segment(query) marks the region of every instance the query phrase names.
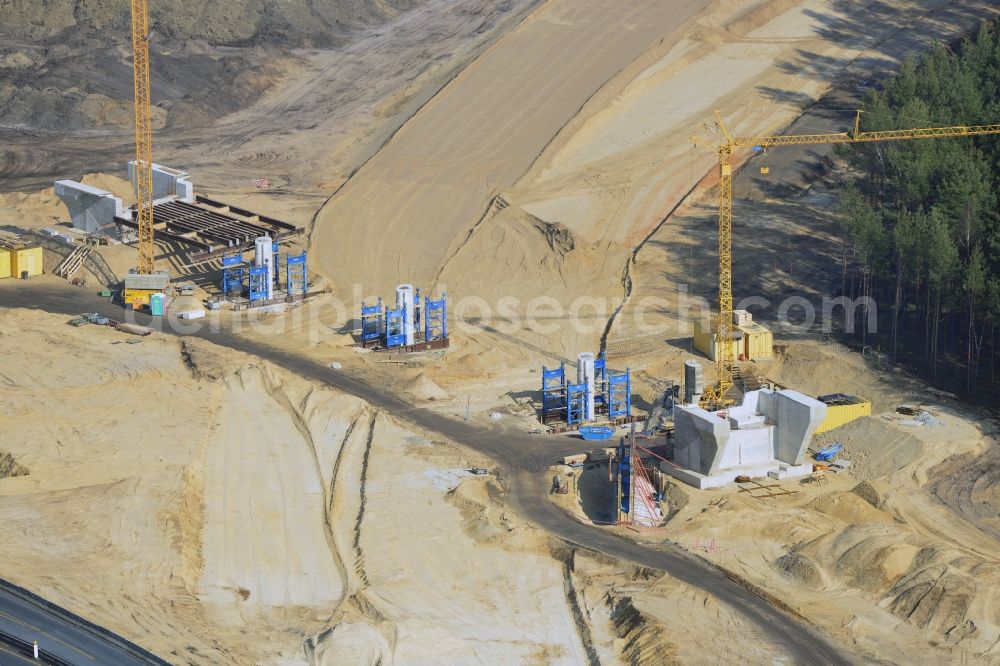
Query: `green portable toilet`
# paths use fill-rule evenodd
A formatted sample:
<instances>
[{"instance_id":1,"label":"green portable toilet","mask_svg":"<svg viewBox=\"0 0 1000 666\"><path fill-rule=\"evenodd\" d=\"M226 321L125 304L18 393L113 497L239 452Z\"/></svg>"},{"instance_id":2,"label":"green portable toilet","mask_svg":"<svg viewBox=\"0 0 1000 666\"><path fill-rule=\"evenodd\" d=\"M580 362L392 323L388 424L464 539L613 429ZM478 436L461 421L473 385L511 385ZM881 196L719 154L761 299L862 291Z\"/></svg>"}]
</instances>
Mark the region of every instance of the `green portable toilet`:
<instances>
[{"instance_id":1,"label":"green portable toilet","mask_svg":"<svg viewBox=\"0 0 1000 666\"><path fill-rule=\"evenodd\" d=\"M163 316L164 314L166 297L164 293L154 293L149 296L150 313L154 316Z\"/></svg>"}]
</instances>

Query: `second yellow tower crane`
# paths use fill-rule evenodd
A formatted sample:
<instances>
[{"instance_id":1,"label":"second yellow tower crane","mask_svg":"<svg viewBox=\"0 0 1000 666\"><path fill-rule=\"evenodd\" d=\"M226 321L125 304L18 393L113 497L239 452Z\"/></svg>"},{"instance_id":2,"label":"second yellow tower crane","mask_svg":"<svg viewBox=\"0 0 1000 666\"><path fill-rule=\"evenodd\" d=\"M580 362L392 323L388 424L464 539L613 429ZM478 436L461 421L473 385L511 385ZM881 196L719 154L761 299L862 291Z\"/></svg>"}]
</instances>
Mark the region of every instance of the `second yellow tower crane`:
<instances>
[{"instance_id":1,"label":"second yellow tower crane","mask_svg":"<svg viewBox=\"0 0 1000 666\"><path fill-rule=\"evenodd\" d=\"M733 219L732 182L733 174L732 155L740 149L796 145L840 144L1000 134L1000 124L900 129L863 132L860 128L861 111L857 112L853 132L769 136L733 137L725 126L720 113L715 111L716 124L725 137L725 142L713 147L719 157L719 313L712 330L716 336L716 358L718 373L718 383L705 389L701 403L721 406L727 403L726 395L733 384L733 347L730 343L733 335L732 250L732 223ZM694 143L703 143L703 139L692 137Z\"/></svg>"}]
</instances>

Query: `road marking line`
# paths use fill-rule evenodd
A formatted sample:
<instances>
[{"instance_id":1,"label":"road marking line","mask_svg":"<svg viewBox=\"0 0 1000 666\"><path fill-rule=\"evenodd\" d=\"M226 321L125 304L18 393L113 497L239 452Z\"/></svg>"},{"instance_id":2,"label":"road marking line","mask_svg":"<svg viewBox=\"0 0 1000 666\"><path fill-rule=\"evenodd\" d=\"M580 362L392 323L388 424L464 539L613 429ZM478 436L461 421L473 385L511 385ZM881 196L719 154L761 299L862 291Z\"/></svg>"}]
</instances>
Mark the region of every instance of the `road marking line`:
<instances>
[{"instance_id":1,"label":"road marking line","mask_svg":"<svg viewBox=\"0 0 1000 666\"><path fill-rule=\"evenodd\" d=\"M45 636L53 641L62 645L76 652L93 661L95 658L91 655L70 644L63 641L48 633L49 632L42 631L41 633Z\"/></svg>"},{"instance_id":2,"label":"road marking line","mask_svg":"<svg viewBox=\"0 0 1000 666\"><path fill-rule=\"evenodd\" d=\"M0 611L0 617L3 617L16 623L33 630L41 632L42 631L40 628L25 622L21 620L2 611Z\"/></svg>"}]
</instances>

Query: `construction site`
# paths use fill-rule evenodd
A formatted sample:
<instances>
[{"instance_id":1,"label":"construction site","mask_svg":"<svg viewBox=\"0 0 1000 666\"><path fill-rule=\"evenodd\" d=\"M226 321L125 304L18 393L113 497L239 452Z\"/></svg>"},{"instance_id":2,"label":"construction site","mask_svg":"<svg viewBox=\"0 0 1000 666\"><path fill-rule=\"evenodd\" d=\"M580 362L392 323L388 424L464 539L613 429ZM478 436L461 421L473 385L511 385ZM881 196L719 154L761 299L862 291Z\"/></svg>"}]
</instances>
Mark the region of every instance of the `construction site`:
<instances>
[{"instance_id":1,"label":"construction site","mask_svg":"<svg viewBox=\"0 0 1000 666\"><path fill-rule=\"evenodd\" d=\"M5 352L0 395L0 664L709 664L1000 664L1000 380L995 378L994 329L1000 325L992 242L1000 126L995 99L938 114L950 77L925 72L990 70L1000 58L1000 6L985 0L508 0L375 0L166 6L152 0L104 4L56 0L42 9L16 4L0 9L0 334ZM902 211L904 196L938 199L941 205Z\"/></svg>"}]
</instances>

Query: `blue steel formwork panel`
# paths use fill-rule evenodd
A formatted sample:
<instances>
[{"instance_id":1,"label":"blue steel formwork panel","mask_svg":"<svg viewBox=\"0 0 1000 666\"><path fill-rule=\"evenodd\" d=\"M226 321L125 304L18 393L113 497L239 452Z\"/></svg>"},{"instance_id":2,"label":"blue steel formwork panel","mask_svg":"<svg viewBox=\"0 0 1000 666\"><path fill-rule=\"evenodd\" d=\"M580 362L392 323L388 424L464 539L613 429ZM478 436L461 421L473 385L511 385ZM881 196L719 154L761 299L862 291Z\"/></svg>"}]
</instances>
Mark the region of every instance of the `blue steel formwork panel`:
<instances>
[{"instance_id":1,"label":"blue steel formwork panel","mask_svg":"<svg viewBox=\"0 0 1000 666\"><path fill-rule=\"evenodd\" d=\"M607 391L607 377L608 373L606 365L606 361L603 352L595 359L594 366L595 398L595 411L603 411L603 407L607 405L606 395Z\"/></svg>"},{"instance_id":2,"label":"blue steel formwork panel","mask_svg":"<svg viewBox=\"0 0 1000 666\"><path fill-rule=\"evenodd\" d=\"M566 422L571 425L581 423L585 419L587 403L587 384L571 384L567 386L567 399Z\"/></svg>"},{"instance_id":3,"label":"blue steel formwork panel","mask_svg":"<svg viewBox=\"0 0 1000 666\"><path fill-rule=\"evenodd\" d=\"M383 332L383 325L382 304L380 300L377 305L371 306L366 306L362 303L361 316L362 333L361 336L363 343L377 342L382 338Z\"/></svg>"},{"instance_id":4,"label":"blue steel formwork panel","mask_svg":"<svg viewBox=\"0 0 1000 666\"><path fill-rule=\"evenodd\" d=\"M386 330L385 343L386 347L398 347L405 346L406 342L405 327L405 309L387 309L385 314Z\"/></svg>"},{"instance_id":5,"label":"blue steel formwork panel","mask_svg":"<svg viewBox=\"0 0 1000 666\"><path fill-rule=\"evenodd\" d=\"M306 260L307 256L304 250L300 255L294 256L288 256L286 263L286 292L289 296L298 295L305 296L307 289L307 271Z\"/></svg>"},{"instance_id":6,"label":"blue steel formwork panel","mask_svg":"<svg viewBox=\"0 0 1000 666\"><path fill-rule=\"evenodd\" d=\"M280 286L280 268L279 245L277 241L273 241L272 244L272 250L274 270L273 271L274 287L276 288Z\"/></svg>"},{"instance_id":7,"label":"blue steel formwork panel","mask_svg":"<svg viewBox=\"0 0 1000 666\"><path fill-rule=\"evenodd\" d=\"M268 281L268 269L265 265L260 267L250 268L249 273L249 298L251 302L267 299Z\"/></svg>"},{"instance_id":8,"label":"blue steel formwork panel","mask_svg":"<svg viewBox=\"0 0 1000 666\"><path fill-rule=\"evenodd\" d=\"M242 295L245 266L243 262L242 255L234 255L224 256L222 260L222 280L221 287L224 296L228 296L232 291Z\"/></svg>"},{"instance_id":9,"label":"blue steel formwork panel","mask_svg":"<svg viewBox=\"0 0 1000 666\"><path fill-rule=\"evenodd\" d=\"M542 422L545 423L551 420L561 420L565 417L566 403L566 392L565 365L561 364L558 368L552 369L542 368Z\"/></svg>"},{"instance_id":10,"label":"blue steel formwork panel","mask_svg":"<svg viewBox=\"0 0 1000 666\"><path fill-rule=\"evenodd\" d=\"M425 300L424 307L425 328L424 335L424 341L428 342L441 339L445 339L448 337L447 328L447 317L446 298L443 294L440 300Z\"/></svg>"},{"instance_id":11,"label":"blue steel formwork panel","mask_svg":"<svg viewBox=\"0 0 1000 666\"><path fill-rule=\"evenodd\" d=\"M626 446L624 438L619 445L618 450L618 454L619 463L618 467L619 485L619 507L621 512L626 514L630 512L630 496L631 472L630 447Z\"/></svg>"},{"instance_id":12,"label":"blue steel formwork panel","mask_svg":"<svg viewBox=\"0 0 1000 666\"><path fill-rule=\"evenodd\" d=\"M630 415L631 397L630 370L620 373L611 372L608 376L608 415L611 419Z\"/></svg>"}]
</instances>

